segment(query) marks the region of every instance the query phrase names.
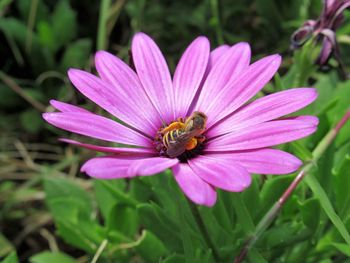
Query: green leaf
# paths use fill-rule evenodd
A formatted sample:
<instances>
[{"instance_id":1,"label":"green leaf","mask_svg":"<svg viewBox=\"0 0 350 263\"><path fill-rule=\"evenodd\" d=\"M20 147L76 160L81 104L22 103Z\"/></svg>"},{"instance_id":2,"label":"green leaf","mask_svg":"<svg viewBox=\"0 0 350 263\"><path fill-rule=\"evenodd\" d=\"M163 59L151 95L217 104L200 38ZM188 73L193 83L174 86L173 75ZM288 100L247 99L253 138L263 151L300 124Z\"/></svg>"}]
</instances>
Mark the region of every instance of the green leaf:
<instances>
[{"instance_id":1,"label":"green leaf","mask_svg":"<svg viewBox=\"0 0 350 263\"><path fill-rule=\"evenodd\" d=\"M109 216L107 217L107 221L106 223L109 230L116 230L130 237L134 236L137 231L138 227L138 214L135 208L124 204L117 204L113 206L109 212Z\"/></svg>"},{"instance_id":2,"label":"green leaf","mask_svg":"<svg viewBox=\"0 0 350 263\"><path fill-rule=\"evenodd\" d=\"M91 53L92 43L90 39L80 39L72 43L66 48L61 61L60 66L62 72L66 72L69 68L84 68L88 61Z\"/></svg>"},{"instance_id":3,"label":"green leaf","mask_svg":"<svg viewBox=\"0 0 350 263\"><path fill-rule=\"evenodd\" d=\"M340 165L339 169L334 171L334 176L333 185L334 189L336 189L335 193L337 208L338 206L338 211L340 211L341 215L347 215L350 208L350 197L349 192L350 178L349 174L350 168L350 154L346 154Z\"/></svg>"},{"instance_id":4,"label":"green leaf","mask_svg":"<svg viewBox=\"0 0 350 263\"><path fill-rule=\"evenodd\" d=\"M17 110L22 108L24 103L25 103L23 99L16 93L10 88L8 86L1 83L0 86L0 107L3 109L17 109Z\"/></svg>"},{"instance_id":5,"label":"green leaf","mask_svg":"<svg viewBox=\"0 0 350 263\"><path fill-rule=\"evenodd\" d=\"M58 233L66 242L89 253L94 253L106 235L105 231L94 221L92 219L92 214L93 210L91 197L81 188L70 180L61 178L48 178L44 180L44 186L46 197L46 202L54 218L57 227Z\"/></svg>"},{"instance_id":6,"label":"green leaf","mask_svg":"<svg viewBox=\"0 0 350 263\"><path fill-rule=\"evenodd\" d=\"M106 221L110 214L111 209L117 204L121 203L119 199L115 197L115 196L111 190L112 189L116 189L121 191L121 190L125 188L125 181L121 180L110 180L106 182L102 180L93 180L94 190L97 203L100 210L105 221Z\"/></svg>"},{"instance_id":7,"label":"green leaf","mask_svg":"<svg viewBox=\"0 0 350 263\"><path fill-rule=\"evenodd\" d=\"M30 260L31 263L77 263L77 261L73 258L68 255L61 252L51 252L45 251L47 252L42 252L31 257Z\"/></svg>"},{"instance_id":8,"label":"green leaf","mask_svg":"<svg viewBox=\"0 0 350 263\"><path fill-rule=\"evenodd\" d=\"M48 68L54 68L54 58L48 47L41 45L39 38L34 31L32 35L31 49L29 53L27 53L31 68L30 68L33 72L38 74L44 71L47 71ZM0 18L0 30L4 32L7 37L13 39L20 47L20 48L26 52L26 43L27 27L25 23L12 17L6 18ZM11 43L8 44L11 45Z\"/></svg>"},{"instance_id":9,"label":"green leaf","mask_svg":"<svg viewBox=\"0 0 350 263\"><path fill-rule=\"evenodd\" d=\"M56 50L56 42L55 37L53 33L51 25L46 21L40 21L38 24L37 28L38 36L40 42L42 46L46 46L48 48L54 53Z\"/></svg>"},{"instance_id":10,"label":"green leaf","mask_svg":"<svg viewBox=\"0 0 350 263\"><path fill-rule=\"evenodd\" d=\"M163 210L158 207L154 204L139 204L137 208L142 225L143 225L153 233L165 243L167 247L170 251L179 252L183 252L182 242L181 239L179 227L177 225L174 220L169 220L169 218L164 214Z\"/></svg>"},{"instance_id":11,"label":"green leaf","mask_svg":"<svg viewBox=\"0 0 350 263\"><path fill-rule=\"evenodd\" d=\"M136 251L147 261L145 262L159 262L161 258L165 257L169 253L165 246L164 245L152 232L145 230L142 234L142 239L139 241L137 246L135 246Z\"/></svg>"},{"instance_id":12,"label":"green leaf","mask_svg":"<svg viewBox=\"0 0 350 263\"><path fill-rule=\"evenodd\" d=\"M136 206L138 203L133 197L121 190L116 187L115 186L114 184L109 181L105 180L99 180L99 184L105 188L105 190L109 192L119 203L123 203L132 206Z\"/></svg>"},{"instance_id":13,"label":"green leaf","mask_svg":"<svg viewBox=\"0 0 350 263\"><path fill-rule=\"evenodd\" d=\"M315 177L311 174L309 174L304 179L308 185L311 189L315 197L319 199L321 205L327 215L331 221L337 229L348 245L350 246L350 236L344 224L337 214L336 213L333 207L324 190Z\"/></svg>"},{"instance_id":14,"label":"green leaf","mask_svg":"<svg viewBox=\"0 0 350 263\"><path fill-rule=\"evenodd\" d=\"M43 0L38 0L36 6L33 6L36 1L18 0L16 0L15 3L16 4L21 16L23 21L28 21L29 16L31 11L32 13L35 9L35 13L34 19L35 18L34 24L38 23L37 22L37 21L46 20L48 19L49 15L48 9Z\"/></svg>"},{"instance_id":15,"label":"green leaf","mask_svg":"<svg viewBox=\"0 0 350 263\"><path fill-rule=\"evenodd\" d=\"M27 132L32 133L36 133L42 128L44 123L42 117L41 118L41 113L34 109L29 109L20 114L20 121L23 127Z\"/></svg>"},{"instance_id":16,"label":"green leaf","mask_svg":"<svg viewBox=\"0 0 350 263\"><path fill-rule=\"evenodd\" d=\"M4 235L0 233L0 257L2 257L13 251L15 249L13 245L11 243Z\"/></svg>"},{"instance_id":17,"label":"green leaf","mask_svg":"<svg viewBox=\"0 0 350 263\"><path fill-rule=\"evenodd\" d=\"M92 211L92 200L90 195L84 190L70 180L61 178L46 178L44 181L44 186L46 197L46 201L54 217L60 219L65 218L65 219L73 222L78 219L75 217L79 214L86 218L90 218ZM65 207L67 209L65 214L64 210Z\"/></svg>"},{"instance_id":18,"label":"green leaf","mask_svg":"<svg viewBox=\"0 0 350 263\"><path fill-rule=\"evenodd\" d=\"M293 176L289 175L290 176L279 176L269 177L267 181L265 182L260 194L261 198L261 202L262 206L261 205L260 212L259 217L260 217L278 200L281 195L287 188L293 179Z\"/></svg>"},{"instance_id":19,"label":"green leaf","mask_svg":"<svg viewBox=\"0 0 350 263\"><path fill-rule=\"evenodd\" d=\"M77 30L76 13L70 6L69 1L65 0L60 0L56 6L52 15L52 27L54 38L56 43L55 45L57 49L65 45L74 38L75 38L77 34Z\"/></svg>"},{"instance_id":20,"label":"green leaf","mask_svg":"<svg viewBox=\"0 0 350 263\"><path fill-rule=\"evenodd\" d=\"M318 199L314 198L310 198L304 202L299 205L299 208L301 212L302 218L304 223L308 228L314 232L316 231L318 226L319 226L320 214L320 204Z\"/></svg>"},{"instance_id":21,"label":"green leaf","mask_svg":"<svg viewBox=\"0 0 350 263\"><path fill-rule=\"evenodd\" d=\"M18 257L15 251L14 251L10 253L6 258L1 261L1 263L17 263L19 262Z\"/></svg>"},{"instance_id":22,"label":"green leaf","mask_svg":"<svg viewBox=\"0 0 350 263\"><path fill-rule=\"evenodd\" d=\"M350 257L350 246L348 244L342 243L332 243L331 245L334 247L340 252L348 257Z\"/></svg>"},{"instance_id":23,"label":"green leaf","mask_svg":"<svg viewBox=\"0 0 350 263\"><path fill-rule=\"evenodd\" d=\"M169 256L168 257L161 261L159 262L162 263L174 263L185 262L185 258L184 255L177 254L173 254Z\"/></svg>"},{"instance_id":24,"label":"green leaf","mask_svg":"<svg viewBox=\"0 0 350 263\"><path fill-rule=\"evenodd\" d=\"M249 187L249 188L242 192L242 200L244 200L244 202L248 210L249 211L250 211L252 215L252 219L254 219L256 215L255 213L254 215L254 211L259 211L262 205L261 200L259 194L259 183L258 183L260 175L256 176L253 176L253 179L251 184Z\"/></svg>"},{"instance_id":25,"label":"green leaf","mask_svg":"<svg viewBox=\"0 0 350 263\"><path fill-rule=\"evenodd\" d=\"M295 141L289 144L293 152L293 154L300 158L300 159L304 161L308 161L312 159L312 154L308 148L303 144L299 141Z\"/></svg>"},{"instance_id":26,"label":"green leaf","mask_svg":"<svg viewBox=\"0 0 350 263\"><path fill-rule=\"evenodd\" d=\"M69 244L73 245L74 247L79 248L89 253L95 253L103 239L103 237L96 241L91 240L87 235L96 235L98 232L95 225L90 222L85 222L85 223L81 220L78 224L74 224L66 220L59 220L55 220L55 222L58 230L58 234ZM82 225L87 223L89 227L82 227Z\"/></svg>"}]
</instances>

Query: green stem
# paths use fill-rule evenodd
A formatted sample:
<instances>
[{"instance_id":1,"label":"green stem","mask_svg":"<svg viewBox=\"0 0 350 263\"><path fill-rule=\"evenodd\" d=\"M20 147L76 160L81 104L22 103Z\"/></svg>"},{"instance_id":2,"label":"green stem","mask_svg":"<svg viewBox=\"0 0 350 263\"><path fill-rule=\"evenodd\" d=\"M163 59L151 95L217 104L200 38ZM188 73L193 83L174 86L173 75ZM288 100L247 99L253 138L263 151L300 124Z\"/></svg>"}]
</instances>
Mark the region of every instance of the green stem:
<instances>
[{"instance_id":1,"label":"green stem","mask_svg":"<svg viewBox=\"0 0 350 263\"><path fill-rule=\"evenodd\" d=\"M300 172L279 199L270 209L260 221L255 230L253 234L246 242L239 254L235 259L234 263L239 263L243 261L247 254L249 250L256 242L260 237L263 232L269 227L278 214L282 207L289 197L305 176L314 166L323 154L333 141L341 129L344 125L350 118L350 109L346 113L333 129L330 130L316 147L313 152L313 156L312 161L304 165ZM332 220L339 224L338 218L332 208L328 210L331 211L331 218L336 218ZM309 181L315 182L316 179L310 175ZM344 236L345 240L348 241L348 237ZM312 188L313 192L315 193L314 188Z\"/></svg>"},{"instance_id":2,"label":"green stem","mask_svg":"<svg viewBox=\"0 0 350 263\"><path fill-rule=\"evenodd\" d=\"M186 198L188 202L190 209L200 231L202 235L204 240L209 248L212 250L214 259L215 259L215 262L219 262L219 254L215 245L211 238L202 218L197 206L190 200Z\"/></svg>"},{"instance_id":3,"label":"green stem","mask_svg":"<svg viewBox=\"0 0 350 263\"><path fill-rule=\"evenodd\" d=\"M215 28L216 36L218 44L221 45L224 43L223 34L220 21L219 12L218 1L216 0L211 0L210 3L211 6L213 19Z\"/></svg>"},{"instance_id":4,"label":"green stem","mask_svg":"<svg viewBox=\"0 0 350 263\"><path fill-rule=\"evenodd\" d=\"M107 29L107 23L109 15L109 9L111 4L111 0L101 0L99 16L98 28L97 43L97 50L102 50L106 49L107 45L106 46L107 38L107 34L108 36Z\"/></svg>"},{"instance_id":5,"label":"green stem","mask_svg":"<svg viewBox=\"0 0 350 263\"><path fill-rule=\"evenodd\" d=\"M33 0L31 3L27 27L26 40L26 52L30 54L32 43L33 29L37 12L39 1L40 0Z\"/></svg>"}]
</instances>

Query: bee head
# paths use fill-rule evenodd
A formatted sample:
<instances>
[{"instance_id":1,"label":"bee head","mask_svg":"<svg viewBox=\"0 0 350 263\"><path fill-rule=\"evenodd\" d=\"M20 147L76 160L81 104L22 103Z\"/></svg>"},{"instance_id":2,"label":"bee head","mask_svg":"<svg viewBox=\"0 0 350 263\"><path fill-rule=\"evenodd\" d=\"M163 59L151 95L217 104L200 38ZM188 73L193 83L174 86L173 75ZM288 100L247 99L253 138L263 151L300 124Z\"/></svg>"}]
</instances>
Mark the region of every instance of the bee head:
<instances>
[{"instance_id":1,"label":"bee head","mask_svg":"<svg viewBox=\"0 0 350 263\"><path fill-rule=\"evenodd\" d=\"M189 130L204 130L205 128L207 117L204 113L197 111L196 111L192 113L192 114L189 118L187 122L188 125L187 126Z\"/></svg>"}]
</instances>

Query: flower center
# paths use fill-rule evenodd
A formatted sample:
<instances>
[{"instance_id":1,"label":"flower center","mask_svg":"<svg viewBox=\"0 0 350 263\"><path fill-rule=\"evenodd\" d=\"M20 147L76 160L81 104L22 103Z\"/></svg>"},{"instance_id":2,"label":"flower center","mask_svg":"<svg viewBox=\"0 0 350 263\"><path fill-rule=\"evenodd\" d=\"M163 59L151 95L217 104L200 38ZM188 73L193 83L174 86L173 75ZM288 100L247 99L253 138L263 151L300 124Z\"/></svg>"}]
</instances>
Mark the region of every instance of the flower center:
<instances>
[{"instance_id":1,"label":"flower center","mask_svg":"<svg viewBox=\"0 0 350 263\"><path fill-rule=\"evenodd\" d=\"M197 111L191 114L190 116L185 119L183 118L179 118L175 121L171 122L168 126L161 127L158 131L155 137L154 142L155 146L157 150L161 156L166 156L170 158L178 158L179 160L184 162L189 159L199 154L203 147L203 143L206 138L202 135L205 131L206 122L207 118L205 114L201 112Z\"/></svg>"}]
</instances>

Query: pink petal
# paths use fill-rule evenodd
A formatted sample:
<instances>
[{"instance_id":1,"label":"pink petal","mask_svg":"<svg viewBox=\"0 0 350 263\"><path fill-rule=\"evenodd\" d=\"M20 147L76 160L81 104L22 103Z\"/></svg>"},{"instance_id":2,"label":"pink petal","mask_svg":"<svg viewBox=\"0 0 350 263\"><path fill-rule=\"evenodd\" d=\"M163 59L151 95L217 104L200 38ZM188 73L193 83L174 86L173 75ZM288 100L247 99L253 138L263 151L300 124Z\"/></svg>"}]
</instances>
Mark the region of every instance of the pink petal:
<instances>
[{"instance_id":1,"label":"pink petal","mask_svg":"<svg viewBox=\"0 0 350 263\"><path fill-rule=\"evenodd\" d=\"M225 153L225 156L229 159L245 168L249 173L264 174L286 174L294 172L299 169L302 164L302 162L297 158L295 156L283 151L274 149L258 149L256 150L240 152ZM208 156L221 156L222 154L205 154Z\"/></svg>"},{"instance_id":2,"label":"pink petal","mask_svg":"<svg viewBox=\"0 0 350 263\"><path fill-rule=\"evenodd\" d=\"M206 70L209 59L210 45L208 39L204 37L198 37L193 41L185 51L180 60L176 68L174 76L173 83L175 95L175 116L182 117L186 116L189 108L194 97L202 81L204 74Z\"/></svg>"},{"instance_id":3,"label":"pink petal","mask_svg":"<svg viewBox=\"0 0 350 263\"><path fill-rule=\"evenodd\" d=\"M203 104L203 110L208 116L207 128L210 128L214 124L240 107L250 99L267 84L276 72L281 62L281 57L278 55L273 55L264 58L254 63L238 77L234 79L234 81L228 83L217 95L209 99L206 104Z\"/></svg>"},{"instance_id":4,"label":"pink petal","mask_svg":"<svg viewBox=\"0 0 350 263\"><path fill-rule=\"evenodd\" d=\"M153 127L153 130L157 130L161 125L161 119L159 114L149 99L136 74L130 67L117 57L105 51L100 51L96 53L95 60L96 67L99 74L104 81L111 83L114 89L113 93L115 97L117 107L123 115L132 116L132 121L137 122L133 125L142 131L149 130L149 127Z\"/></svg>"},{"instance_id":5,"label":"pink petal","mask_svg":"<svg viewBox=\"0 0 350 263\"><path fill-rule=\"evenodd\" d=\"M222 45L220 46L211 51L209 61L208 68L208 72L220 61L225 54L230 48L230 46L226 45Z\"/></svg>"},{"instance_id":6,"label":"pink petal","mask_svg":"<svg viewBox=\"0 0 350 263\"><path fill-rule=\"evenodd\" d=\"M156 154L156 153L153 149L149 148L132 148L112 147L106 147L89 144L79 142L74 140L63 138L60 139L60 141L71 144L91 150L99 152L110 153L121 155L129 155L136 156L134 155L143 156L151 156Z\"/></svg>"},{"instance_id":7,"label":"pink petal","mask_svg":"<svg viewBox=\"0 0 350 263\"><path fill-rule=\"evenodd\" d=\"M106 179L127 178L131 176L127 172L130 165L134 162L136 157L124 158L117 157L113 156L105 156L103 157L99 157L88 160L81 168L81 172L86 172L89 176L101 179Z\"/></svg>"},{"instance_id":8,"label":"pink petal","mask_svg":"<svg viewBox=\"0 0 350 263\"><path fill-rule=\"evenodd\" d=\"M134 37L132 43L132 54L135 67L140 80L148 96L160 114L164 121L168 123L178 118L174 116L174 93L170 73L166 62L160 50L154 41L150 37L143 33L137 33Z\"/></svg>"},{"instance_id":9,"label":"pink petal","mask_svg":"<svg viewBox=\"0 0 350 263\"><path fill-rule=\"evenodd\" d=\"M94 75L84 71L75 69L69 69L68 74L70 79L76 88L84 95L104 109L124 122L145 133L151 136L155 134L160 125L160 119L157 123L153 123L148 119L144 117L143 113L138 112L132 97L123 96L123 90L116 88L109 83L103 81Z\"/></svg>"},{"instance_id":10,"label":"pink petal","mask_svg":"<svg viewBox=\"0 0 350 263\"><path fill-rule=\"evenodd\" d=\"M151 147L152 141L139 133L128 128L114 121L101 116L96 115L91 113L65 112L63 113L44 113L43 117L46 121L55 126L62 129L83 135L103 140L121 143L126 144L142 146L147 147Z\"/></svg>"},{"instance_id":11,"label":"pink petal","mask_svg":"<svg viewBox=\"0 0 350 263\"><path fill-rule=\"evenodd\" d=\"M212 118L212 101L217 101L213 99L223 92L224 87L229 83L236 79L239 74L246 69L247 69L250 61L250 46L246 43L238 43L230 48L225 54L220 57L220 59L211 70L203 85L203 87L199 96L197 104L195 107L197 110L202 111L207 114L208 118Z\"/></svg>"},{"instance_id":12,"label":"pink petal","mask_svg":"<svg viewBox=\"0 0 350 263\"><path fill-rule=\"evenodd\" d=\"M189 199L195 203L200 205L204 205L210 207L214 205L217 199L217 195L215 189L210 185L201 179L188 165L189 164L179 163L172 168L175 179L184 193Z\"/></svg>"},{"instance_id":13,"label":"pink petal","mask_svg":"<svg viewBox=\"0 0 350 263\"><path fill-rule=\"evenodd\" d=\"M207 136L211 137L222 134L245 128L253 125L272 120L296 111L306 106L314 101L317 97L317 93L316 89L310 88L297 88L280 92L263 97L249 104L221 122L215 125L208 131Z\"/></svg>"},{"instance_id":14,"label":"pink petal","mask_svg":"<svg viewBox=\"0 0 350 263\"><path fill-rule=\"evenodd\" d=\"M129 176L137 176L135 175L143 176L147 176L156 174L162 172L167 169L170 168L175 165L179 162L176 158L172 159L163 157L151 157L153 158L142 159L136 160L129 166L128 171Z\"/></svg>"},{"instance_id":15,"label":"pink petal","mask_svg":"<svg viewBox=\"0 0 350 263\"><path fill-rule=\"evenodd\" d=\"M226 159L224 154L221 155L210 156L199 156L195 158L189 160L189 165L198 176L208 183L216 187L229 191L234 192L238 192L242 191L250 185L251 181L251 177L245 168L227 158Z\"/></svg>"},{"instance_id":16,"label":"pink petal","mask_svg":"<svg viewBox=\"0 0 350 263\"><path fill-rule=\"evenodd\" d=\"M207 151L232 151L254 149L272 146L296 140L308 136L317 130L317 117L308 116L313 121L305 121L298 119L291 119L271 121L255 125L239 131L232 132L209 141L206 145Z\"/></svg>"},{"instance_id":17,"label":"pink petal","mask_svg":"<svg viewBox=\"0 0 350 263\"><path fill-rule=\"evenodd\" d=\"M318 118L314 116L304 115L302 116L294 116L286 118L283 119L286 120L297 120L309 123L310 124L316 126L320 123L319 122Z\"/></svg>"},{"instance_id":18,"label":"pink petal","mask_svg":"<svg viewBox=\"0 0 350 263\"><path fill-rule=\"evenodd\" d=\"M50 100L50 104L56 109L62 112L77 112L90 113L89 111L83 108L70 104L55 100L51 99L53 100Z\"/></svg>"}]
</instances>

